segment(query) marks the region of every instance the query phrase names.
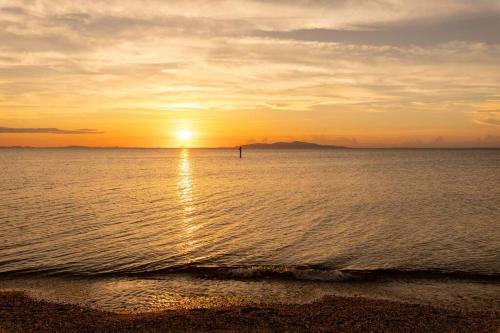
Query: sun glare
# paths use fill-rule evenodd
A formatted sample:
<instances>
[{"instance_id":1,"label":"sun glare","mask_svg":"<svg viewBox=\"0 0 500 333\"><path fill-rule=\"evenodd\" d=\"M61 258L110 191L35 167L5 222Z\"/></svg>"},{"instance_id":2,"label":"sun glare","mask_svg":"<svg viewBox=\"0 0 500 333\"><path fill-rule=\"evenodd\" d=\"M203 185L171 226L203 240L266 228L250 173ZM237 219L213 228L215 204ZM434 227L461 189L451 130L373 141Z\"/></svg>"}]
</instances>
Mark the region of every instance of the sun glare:
<instances>
[{"instance_id":1,"label":"sun glare","mask_svg":"<svg viewBox=\"0 0 500 333\"><path fill-rule=\"evenodd\" d=\"M189 140L192 136L192 132L187 130L182 130L177 133L179 139L184 140Z\"/></svg>"}]
</instances>

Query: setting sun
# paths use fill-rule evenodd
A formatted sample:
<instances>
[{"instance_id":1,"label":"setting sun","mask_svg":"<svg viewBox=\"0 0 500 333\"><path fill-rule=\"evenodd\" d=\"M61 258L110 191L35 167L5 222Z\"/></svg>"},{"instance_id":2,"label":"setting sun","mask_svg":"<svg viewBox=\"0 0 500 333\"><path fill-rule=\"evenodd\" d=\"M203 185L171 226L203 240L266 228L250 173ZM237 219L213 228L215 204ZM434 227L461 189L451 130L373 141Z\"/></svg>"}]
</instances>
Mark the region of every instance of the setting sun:
<instances>
[{"instance_id":1,"label":"setting sun","mask_svg":"<svg viewBox=\"0 0 500 333\"><path fill-rule=\"evenodd\" d=\"M182 130L177 133L178 138L182 140L189 140L192 136L192 132L187 130Z\"/></svg>"}]
</instances>

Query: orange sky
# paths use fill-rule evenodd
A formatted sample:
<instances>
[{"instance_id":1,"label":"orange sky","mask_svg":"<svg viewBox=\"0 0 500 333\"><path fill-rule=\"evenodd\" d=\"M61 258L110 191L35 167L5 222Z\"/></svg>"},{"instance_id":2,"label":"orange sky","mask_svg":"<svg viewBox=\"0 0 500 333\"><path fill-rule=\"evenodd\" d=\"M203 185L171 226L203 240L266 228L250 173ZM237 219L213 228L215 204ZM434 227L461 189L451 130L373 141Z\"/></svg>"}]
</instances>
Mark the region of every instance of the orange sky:
<instances>
[{"instance_id":1,"label":"orange sky","mask_svg":"<svg viewBox=\"0 0 500 333\"><path fill-rule=\"evenodd\" d=\"M300 140L357 147L500 147L500 4L495 0L473 1L457 0L429 1L384 0L380 1L245 1L241 0L143 1L58 1L57 7L49 0L31 1L14 0L0 6L0 145L57 146L74 145L156 147L199 147L232 146L244 143ZM181 140L177 134L181 130L193 132L190 140Z\"/></svg>"}]
</instances>

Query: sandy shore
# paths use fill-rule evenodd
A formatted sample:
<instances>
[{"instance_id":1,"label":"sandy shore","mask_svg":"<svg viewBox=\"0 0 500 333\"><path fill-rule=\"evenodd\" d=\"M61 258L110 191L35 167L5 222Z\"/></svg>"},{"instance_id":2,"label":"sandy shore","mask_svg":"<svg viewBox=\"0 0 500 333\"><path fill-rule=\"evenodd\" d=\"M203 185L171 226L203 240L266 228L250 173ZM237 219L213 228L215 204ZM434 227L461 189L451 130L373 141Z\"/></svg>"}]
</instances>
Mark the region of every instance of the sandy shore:
<instances>
[{"instance_id":1,"label":"sandy shore","mask_svg":"<svg viewBox=\"0 0 500 333\"><path fill-rule=\"evenodd\" d=\"M328 332L332 331L351 332L500 332L500 312L496 310L488 312L466 312L387 301L358 298L329 297L314 303L303 305L233 306L211 309L165 311L158 313L136 314L114 314L72 305L63 305L34 300L18 292L0 293L0 332L109 332L195 332L218 331L241 332Z\"/></svg>"}]
</instances>

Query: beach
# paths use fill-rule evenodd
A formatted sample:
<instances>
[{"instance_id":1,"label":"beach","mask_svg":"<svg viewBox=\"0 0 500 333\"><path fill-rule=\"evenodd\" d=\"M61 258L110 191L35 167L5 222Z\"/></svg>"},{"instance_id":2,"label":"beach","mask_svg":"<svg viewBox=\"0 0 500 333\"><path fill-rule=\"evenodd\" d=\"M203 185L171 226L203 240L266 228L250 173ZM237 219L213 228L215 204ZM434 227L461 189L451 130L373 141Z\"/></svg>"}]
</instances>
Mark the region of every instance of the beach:
<instances>
[{"instance_id":1,"label":"beach","mask_svg":"<svg viewBox=\"0 0 500 333\"><path fill-rule=\"evenodd\" d=\"M2 292L0 296L0 328L5 332L168 332L206 332L210 331L245 332L325 332L329 331L350 332L485 332L500 332L500 313L497 308L490 311L473 311L469 312L452 309L437 308L429 306L363 298L327 297L317 302L301 305L274 305L232 306L204 309L172 310L154 313L132 314L116 314L73 305L51 303L32 299L19 292Z\"/></svg>"}]
</instances>

